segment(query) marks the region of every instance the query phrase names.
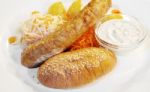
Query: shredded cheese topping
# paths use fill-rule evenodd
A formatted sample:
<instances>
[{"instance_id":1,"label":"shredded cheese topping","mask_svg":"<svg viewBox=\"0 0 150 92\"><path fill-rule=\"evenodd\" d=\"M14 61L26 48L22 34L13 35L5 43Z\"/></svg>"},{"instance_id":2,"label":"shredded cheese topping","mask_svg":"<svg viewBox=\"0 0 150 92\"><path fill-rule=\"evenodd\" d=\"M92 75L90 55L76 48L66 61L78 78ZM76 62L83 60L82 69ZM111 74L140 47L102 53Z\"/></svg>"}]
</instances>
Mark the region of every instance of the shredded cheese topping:
<instances>
[{"instance_id":1,"label":"shredded cheese topping","mask_svg":"<svg viewBox=\"0 0 150 92\"><path fill-rule=\"evenodd\" d=\"M22 27L23 36L22 37L22 43L29 44L33 43L41 39L45 36L49 34L50 33L54 32L56 28L64 22L62 17L58 16L54 16L49 14L43 15L37 12L38 13L32 13L32 17L29 20L25 21Z\"/></svg>"}]
</instances>

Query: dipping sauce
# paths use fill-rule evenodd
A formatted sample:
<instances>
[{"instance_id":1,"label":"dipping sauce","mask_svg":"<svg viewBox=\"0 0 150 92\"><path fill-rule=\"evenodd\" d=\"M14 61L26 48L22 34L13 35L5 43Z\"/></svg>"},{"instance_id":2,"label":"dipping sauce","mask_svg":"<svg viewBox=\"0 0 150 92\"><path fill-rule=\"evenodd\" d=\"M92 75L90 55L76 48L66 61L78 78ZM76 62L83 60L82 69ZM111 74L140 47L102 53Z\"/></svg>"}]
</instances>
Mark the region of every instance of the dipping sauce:
<instances>
[{"instance_id":1,"label":"dipping sauce","mask_svg":"<svg viewBox=\"0 0 150 92\"><path fill-rule=\"evenodd\" d=\"M133 18L125 16L124 15L122 19L112 19L104 22L97 26L96 33L97 40L105 47L109 49L117 51L115 50L118 50L116 49L121 50L119 49L124 50L128 49L129 51L130 48L134 48L139 45L139 43L143 41L145 39L146 33L142 26L138 21Z\"/></svg>"},{"instance_id":2,"label":"dipping sauce","mask_svg":"<svg viewBox=\"0 0 150 92\"><path fill-rule=\"evenodd\" d=\"M98 31L98 36L105 41L116 45L124 45L124 46L137 43L140 41L143 34L143 30L138 29L136 26L129 22L121 20L112 20L108 21L101 25L102 26L98 29L101 31Z\"/></svg>"}]
</instances>

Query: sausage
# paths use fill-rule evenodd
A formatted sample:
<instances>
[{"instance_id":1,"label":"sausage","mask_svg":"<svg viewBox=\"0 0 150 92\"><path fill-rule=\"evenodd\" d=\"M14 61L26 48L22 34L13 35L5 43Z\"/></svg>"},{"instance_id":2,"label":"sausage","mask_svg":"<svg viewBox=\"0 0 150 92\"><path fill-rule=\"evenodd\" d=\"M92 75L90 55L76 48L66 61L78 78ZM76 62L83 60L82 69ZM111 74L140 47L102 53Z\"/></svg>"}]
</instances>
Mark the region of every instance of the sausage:
<instances>
[{"instance_id":1,"label":"sausage","mask_svg":"<svg viewBox=\"0 0 150 92\"><path fill-rule=\"evenodd\" d=\"M103 75L111 71L115 65L116 63L116 58L115 54L108 50L102 48L90 47L91 48L86 48L73 51L69 52L65 52L48 59L39 69L38 72L38 78L41 83L46 86L51 88L55 88L62 89L78 87L84 85L93 81Z\"/></svg>"},{"instance_id":2,"label":"sausage","mask_svg":"<svg viewBox=\"0 0 150 92\"><path fill-rule=\"evenodd\" d=\"M68 47L72 45L73 41L74 42L87 31L88 28L93 25L102 17L103 17L111 5L111 0L92 0L76 17L69 21L63 24L61 27L57 28L55 32L51 34L50 34L46 37L45 37L41 40L35 43L30 45L24 50L23 51L21 57L21 63L25 66L29 68L32 68L37 66L42 63L50 57L51 57L57 54L62 52L68 48Z\"/></svg>"}]
</instances>

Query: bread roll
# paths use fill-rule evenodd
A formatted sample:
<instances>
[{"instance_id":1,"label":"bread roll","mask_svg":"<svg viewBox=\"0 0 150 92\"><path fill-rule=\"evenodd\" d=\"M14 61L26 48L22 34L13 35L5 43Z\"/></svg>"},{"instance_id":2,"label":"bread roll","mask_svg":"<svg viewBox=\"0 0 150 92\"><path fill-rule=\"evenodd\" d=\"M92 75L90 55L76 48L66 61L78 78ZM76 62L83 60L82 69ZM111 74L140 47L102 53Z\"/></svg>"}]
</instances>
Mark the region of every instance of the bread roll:
<instances>
[{"instance_id":1,"label":"bread roll","mask_svg":"<svg viewBox=\"0 0 150 92\"><path fill-rule=\"evenodd\" d=\"M78 87L93 81L94 80L112 70L116 63L116 59L115 55L111 51L101 48L89 47L91 48L86 48L69 52L62 53L53 57L48 60L39 68L38 73L38 78L41 83L46 86L52 88L60 88L62 89L67 88L71 88Z\"/></svg>"}]
</instances>

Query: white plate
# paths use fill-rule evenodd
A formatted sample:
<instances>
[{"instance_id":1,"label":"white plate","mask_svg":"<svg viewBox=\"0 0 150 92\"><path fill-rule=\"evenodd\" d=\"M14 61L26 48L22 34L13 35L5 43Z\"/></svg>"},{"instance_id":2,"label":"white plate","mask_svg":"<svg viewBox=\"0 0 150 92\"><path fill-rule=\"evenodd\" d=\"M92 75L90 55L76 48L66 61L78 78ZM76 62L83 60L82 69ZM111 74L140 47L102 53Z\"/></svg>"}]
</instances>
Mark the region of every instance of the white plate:
<instances>
[{"instance_id":1,"label":"white plate","mask_svg":"<svg viewBox=\"0 0 150 92\"><path fill-rule=\"evenodd\" d=\"M19 51L19 49L10 48L10 47L7 42L8 37L14 33L14 32L20 24L31 12L31 11L35 10L39 10L45 13L48 7L55 0L7 0L3 1L1 0L0 3L0 38L0 51L0 84L0 91L7 92L13 91L14 92L34 92L35 90L39 92L85 92L100 92L98 91L107 92L119 92L123 90L125 91L123 92L128 92L133 90L137 92L142 92L139 90L147 90L143 92L149 92L150 88L146 86L150 85L150 80L147 84L143 81L147 81L148 77L145 77L145 79L141 80L144 75L145 76L150 76L150 75L145 73L145 75L142 73L150 69L147 65L150 65L149 59L150 61L150 38L148 37L144 44L134 51L133 50L130 54L122 55L118 55L118 62L116 67L112 72L92 83L83 87L75 89L62 90L47 88L39 84L34 80L33 75L35 72L34 70L30 70L25 68L21 66L19 60L20 60L19 55L21 54L17 54ZM150 7L150 1L146 0L118 0L114 0L113 3L118 7L125 13L136 17L146 26L148 26L150 20L148 20L150 15L150 12L148 12ZM68 0L62 0L67 7L71 4L72 1ZM144 84L139 87L138 83L142 83L141 82ZM83 0L83 2L87 2L87 0ZM143 74L143 76L141 76L139 75ZM134 82L137 81L136 83ZM132 87L129 86L134 86Z\"/></svg>"}]
</instances>

